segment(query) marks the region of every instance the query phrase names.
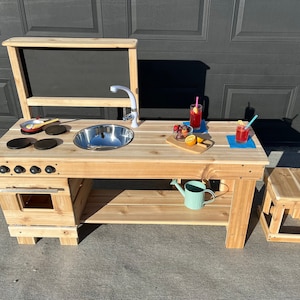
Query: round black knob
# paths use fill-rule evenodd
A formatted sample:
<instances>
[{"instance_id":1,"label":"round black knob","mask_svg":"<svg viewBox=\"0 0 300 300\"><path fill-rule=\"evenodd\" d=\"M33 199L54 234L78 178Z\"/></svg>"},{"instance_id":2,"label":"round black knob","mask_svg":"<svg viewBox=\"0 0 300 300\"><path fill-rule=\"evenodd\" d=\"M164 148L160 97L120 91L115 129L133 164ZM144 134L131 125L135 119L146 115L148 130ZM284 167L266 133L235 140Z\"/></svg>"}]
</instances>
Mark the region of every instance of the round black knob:
<instances>
[{"instance_id":1,"label":"round black knob","mask_svg":"<svg viewBox=\"0 0 300 300\"><path fill-rule=\"evenodd\" d=\"M26 171L25 168L19 165L17 165L16 167L15 165L14 172L18 174L23 173Z\"/></svg>"},{"instance_id":2,"label":"round black knob","mask_svg":"<svg viewBox=\"0 0 300 300\"><path fill-rule=\"evenodd\" d=\"M4 165L0 166L0 173L4 173L2 174L9 172L10 171L9 167L8 167Z\"/></svg>"},{"instance_id":3,"label":"round black knob","mask_svg":"<svg viewBox=\"0 0 300 300\"><path fill-rule=\"evenodd\" d=\"M56 171L55 167L54 167L50 165L49 165L45 167L45 172L49 174L54 173Z\"/></svg>"},{"instance_id":4,"label":"round black knob","mask_svg":"<svg viewBox=\"0 0 300 300\"><path fill-rule=\"evenodd\" d=\"M33 174L36 174L41 172L41 169L37 166L33 166L30 168L30 172Z\"/></svg>"}]
</instances>

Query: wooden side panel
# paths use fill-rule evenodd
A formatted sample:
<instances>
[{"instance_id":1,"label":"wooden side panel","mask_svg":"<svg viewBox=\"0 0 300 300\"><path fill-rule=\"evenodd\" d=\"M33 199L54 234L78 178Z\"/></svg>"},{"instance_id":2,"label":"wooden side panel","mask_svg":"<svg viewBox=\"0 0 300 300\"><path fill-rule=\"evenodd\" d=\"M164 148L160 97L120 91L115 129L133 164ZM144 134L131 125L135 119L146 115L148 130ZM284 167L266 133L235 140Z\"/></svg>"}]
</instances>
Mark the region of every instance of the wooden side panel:
<instances>
[{"instance_id":1,"label":"wooden side panel","mask_svg":"<svg viewBox=\"0 0 300 300\"><path fill-rule=\"evenodd\" d=\"M73 210L76 224L78 225L80 222L80 218L83 211L87 202L90 192L92 188L93 182L92 180L87 179L85 180L84 180L82 185L77 195L73 205Z\"/></svg>"},{"instance_id":2,"label":"wooden side panel","mask_svg":"<svg viewBox=\"0 0 300 300\"><path fill-rule=\"evenodd\" d=\"M69 179L69 185L70 193L72 201L73 203L75 200L77 195L79 190L80 190L81 186L82 186L83 180L82 178L73 178Z\"/></svg>"},{"instance_id":3,"label":"wooden side panel","mask_svg":"<svg viewBox=\"0 0 300 300\"><path fill-rule=\"evenodd\" d=\"M7 210L3 212L5 217L8 224L33 225L43 225L72 226L76 225L75 223L74 216L73 212L64 212L58 213L53 210L35 210L25 211Z\"/></svg>"},{"instance_id":4,"label":"wooden side panel","mask_svg":"<svg viewBox=\"0 0 300 300\"><path fill-rule=\"evenodd\" d=\"M5 193L1 193L0 200L0 204L5 216L5 212L10 210L14 210L18 211L21 209L18 201L15 194Z\"/></svg>"}]
</instances>

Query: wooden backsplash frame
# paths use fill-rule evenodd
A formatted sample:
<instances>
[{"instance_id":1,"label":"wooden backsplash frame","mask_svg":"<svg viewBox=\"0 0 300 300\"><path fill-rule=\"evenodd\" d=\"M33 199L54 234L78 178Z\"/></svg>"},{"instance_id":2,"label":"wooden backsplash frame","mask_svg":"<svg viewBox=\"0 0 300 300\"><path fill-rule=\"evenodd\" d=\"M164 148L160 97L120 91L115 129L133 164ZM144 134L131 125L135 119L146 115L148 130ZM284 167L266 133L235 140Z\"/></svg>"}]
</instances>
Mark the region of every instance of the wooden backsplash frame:
<instances>
[{"instance_id":1,"label":"wooden backsplash frame","mask_svg":"<svg viewBox=\"0 0 300 300\"><path fill-rule=\"evenodd\" d=\"M70 38L36 37L14 37L3 42L2 45L7 47L9 57L17 90L21 108L24 118L28 119L32 118L31 107L41 106L68 107L130 107L130 100L128 97L124 98L102 97L47 97L33 96L29 95L28 88L20 55L20 48L44 48L93 49L127 49L128 53L130 89L136 98L138 110L139 108L138 83L137 50L137 39L99 38Z\"/></svg>"}]
</instances>

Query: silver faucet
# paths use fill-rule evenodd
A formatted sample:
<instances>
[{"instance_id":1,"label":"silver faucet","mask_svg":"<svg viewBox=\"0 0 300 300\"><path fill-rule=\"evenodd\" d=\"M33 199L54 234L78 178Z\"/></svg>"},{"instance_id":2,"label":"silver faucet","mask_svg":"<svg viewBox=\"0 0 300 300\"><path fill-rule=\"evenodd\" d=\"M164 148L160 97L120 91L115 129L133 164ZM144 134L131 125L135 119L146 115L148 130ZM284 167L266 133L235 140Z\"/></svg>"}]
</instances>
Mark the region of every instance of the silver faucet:
<instances>
[{"instance_id":1,"label":"silver faucet","mask_svg":"<svg viewBox=\"0 0 300 300\"><path fill-rule=\"evenodd\" d=\"M110 91L114 93L115 93L119 90L121 90L125 91L128 95L130 99L131 105L131 112L125 116L124 115L123 120L132 120L131 127L133 128L137 128L138 126L137 121L138 117L136 101L135 97L129 88L128 88L124 86L117 85L114 85L110 86Z\"/></svg>"}]
</instances>

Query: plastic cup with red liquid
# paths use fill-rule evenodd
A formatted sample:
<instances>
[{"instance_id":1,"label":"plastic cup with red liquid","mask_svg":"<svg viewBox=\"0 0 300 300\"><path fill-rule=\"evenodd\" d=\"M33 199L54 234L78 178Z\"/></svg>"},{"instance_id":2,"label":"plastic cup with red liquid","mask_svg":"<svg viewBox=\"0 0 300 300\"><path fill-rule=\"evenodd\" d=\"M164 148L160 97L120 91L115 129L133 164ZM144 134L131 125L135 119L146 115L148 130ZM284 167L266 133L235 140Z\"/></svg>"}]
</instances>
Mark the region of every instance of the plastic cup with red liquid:
<instances>
[{"instance_id":1,"label":"plastic cup with red liquid","mask_svg":"<svg viewBox=\"0 0 300 300\"><path fill-rule=\"evenodd\" d=\"M250 128L245 126L246 125L238 125L236 129L236 134L235 138L237 143L246 143L248 140Z\"/></svg>"},{"instance_id":2,"label":"plastic cup with red liquid","mask_svg":"<svg viewBox=\"0 0 300 300\"><path fill-rule=\"evenodd\" d=\"M196 104L191 104L190 107L190 126L194 128L192 129L199 129L201 124L202 118L202 105L198 104L196 107Z\"/></svg>"}]
</instances>

